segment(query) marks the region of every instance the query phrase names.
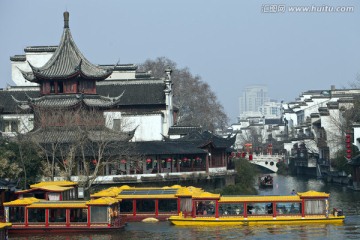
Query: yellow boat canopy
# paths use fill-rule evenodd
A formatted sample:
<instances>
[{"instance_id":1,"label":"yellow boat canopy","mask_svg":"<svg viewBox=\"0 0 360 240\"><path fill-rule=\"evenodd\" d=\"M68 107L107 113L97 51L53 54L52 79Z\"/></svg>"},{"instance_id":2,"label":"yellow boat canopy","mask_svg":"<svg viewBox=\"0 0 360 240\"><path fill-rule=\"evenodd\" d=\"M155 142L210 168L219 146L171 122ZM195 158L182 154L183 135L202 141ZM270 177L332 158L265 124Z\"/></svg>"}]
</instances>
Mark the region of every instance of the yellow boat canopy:
<instances>
[{"instance_id":1,"label":"yellow boat canopy","mask_svg":"<svg viewBox=\"0 0 360 240\"><path fill-rule=\"evenodd\" d=\"M0 222L0 229L3 229L7 227L11 227L12 225L12 223L10 223Z\"/></svg>"},{"instance_id":2,"label":"yellow boat canopy","mask_svg":"<svg viewBox=\"0 0 360 240\"><path fill-rule=\"evenodd\" d=\"M58 209L65 208L87 208L86 201L42 201L38 202L35 202L28 206L26 207L29 208L60 208Z\"/></svg>"},{"instance_id":3,"label":"yellow boat canopy","mask_svg":"<svg viewBox=\"0 0 360 240\"><path fill-rule=\"evenodd\" d=\"M86 205L112 205L119 202L119 200L111 197L101 197L103 198L93 199L92 199L86 202Z\"/></svg>"},{"instance_id":4,"label":"yellow boat canopy","mask_svg":"<svg viewBox=\"0 0 360 240\"><path fill-rule=\"evenodd\" d=\"M41 182L31 185L30 184L30 188L37 188L47 186L53 185L63 187L72 187L77 186L77 184L76 182L68 181L44 181L46 182Z\"/></svg>"},{"instance_id":5,"label":"yellow boat canopy","mask_svg":"<svg viewBox=\"0 0 360 240\"><path fill-rule=\"evenodd\" d=\"M75 187L65 187L54 185L46 185L48 186L36 187L30 189L18 191L17 190L16 194L20 194L27 193L39 190L49 191L50 192L63 192L70 189L72 189Z\"/></svg>"},{"instance_id":6,"label":"yellow boat canopy","mask_svg":"<svg viewBox=\"0 0 360 240\"><path fill-rule=\"evenodd\" d=\"M33 204L35 202L39 202L40 200L36 198L32 197L29 198L17 199L13 201L7 202L2 205L7 206L25 206Z\"/></svg>"},{"instance_id":7,"label":"yellow boat canopy","mask_svg":"<svg viewBox=\"0 0 360 240\"><path fill-rule=\"evenodd\" d=\"M257 196L253 195L255 196L222 196L219 201L219 203L241 202L275 202L273 201L280 202L299 202L301 201L300 197L296 195L284 196Z\"/></svg>"},{"instance_id":8,"label":"yellow boat canopy","mask_svg":"<svg viewBox=\"0 0 360 240\"><path fill-rule=\"evenodd\" d=\"M114 187L107 189L101 191L97 193L91 195L92 198L101 197L114 197L117 199L170 199L174 199L178 198L175 195L182 186L176 185L169 187L168 186L164 187L152 187L142 188L130 187L125 185L118 188Z\"/></svg>"},{"instance_id":9,"label":"yellow boat canopy","mask_svg":"<svg viewBox=\"0 0 360 240\"><path fill-rule=\"evenodd\" d=\"M327 198L331 195L330 194L323 192L319 192L311 190L310 191L297 193L301 198Z\"/></svg>"},{"instance_id":10,"label":"yellow boat canopy","mask_svg":"<svg viewBox=\"0 0 360 240\"><path fill-rule=\"evenodd\" d=\"M102 190L96 193L90 195L91 198L108 197L116 197L122 190L127 189L128 189L132 188L126 185L124 185L120 187L111 187L107 189Z\"/></svg>"}]
</instances>

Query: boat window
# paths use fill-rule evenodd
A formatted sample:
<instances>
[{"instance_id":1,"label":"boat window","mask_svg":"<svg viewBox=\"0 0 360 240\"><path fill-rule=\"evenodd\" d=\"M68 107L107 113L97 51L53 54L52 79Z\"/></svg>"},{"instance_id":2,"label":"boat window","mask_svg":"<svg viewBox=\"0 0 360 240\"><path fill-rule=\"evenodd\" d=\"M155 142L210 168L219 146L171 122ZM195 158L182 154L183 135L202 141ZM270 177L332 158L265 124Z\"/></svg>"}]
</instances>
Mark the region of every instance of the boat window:
<instances>
[{"instance_id":1,"label":"boat window","mask_svg":"<svg viewBox=\"0 0 360 240\"><path fill-rule=\"evenodd\" d=\"M180 198L180 211L185 212L191 212L192 210L192 198L185 197L181 197L183 198Z\"/></svg>"},{"instance_id":2,"label":"boat window","mask_svg":"<svg viewBox=\"0 0 360 240\"><path fill-rule=\"evenodd\" d=\"M66 222L66 209L49 209L49 222Z\"/></svg>"},{"instance_id":3,"label":"boat window","mask_svg":"<svg viewBox=\"0 0 360 240\"><path fill-rule=\"evenodd\" d=\"M325 214L325 200L306 200L305 203L305 214Z\"/></svg>"},{"instance_id":4,"label":"boat window","mask_svg":"<svg viewBox=\"0 0 360 240\"><path fill-rule=\"evenodd\" d=\"M219 215L243 215L244 211L244 207L243 203L222 203L220 204L219 205Z\"/></svg>"},{"instance_id":5,"label":"boat window","mask_svg":"<svg viewBox=\"0 0 360 240\"><path fill-rule=\"evenodd\" d=\"M92 206L90 207L91 215L91 223L106 223L108 218L108 214L107 206Z\"/></svg>"},{"instance_id":6,"label":"boat window","mask_svg":"<svg viewBox=\"0 0 360 240\"><path fill-rule=\"evenodd\" d=\"M208 216L215 215L215 202L213 201L196 201L196 214L199 215L206 215Z\"/></svg>"},{"instance_id":7,"label":"boat window","mask_svg":"<svg viewBox=\"0 0 360 240\"><path fill-rule=\"evenodd\" d=\"M158 208L159 212L177 212L177 199L160 199L159 201Z\"/></svg>"},{"instance_id":8,"label":"boat window","mask_svg":"<svg viewBox=\"0 0 360 240\"><path fill-rule=\"evenodd\" d=\"M28 209L28 222L40 222L44 223L45 221L45 209Z\"/></svg>"},{"instance_id":9,"label":"boat window","mask_svg":"<svg viewBox=\"0 0 360 240\"><path fill-rule=\"evenodd\" d=\"M120 213L133 212L133 200L124 200L120 202Z\"/></svg>"},{"instance_id":10,"label":"boat window","mask_svg":"<svg viewBox=\"0 0 360 240\"><path fill-rule=\"evenodd\" d=\"M141 213L148 213L150 212L155 213L155 200L142 199L138 199L137 201L136 199L136 212Z\"/></svg>"},{"instance_id":11,"label":"boat window","mask_svg":"<svg viewBox=\"0 0 360 240\"><path fill-rule=\"evenodd\" d=\"M264 215L273 214L273 204L271 203L248 203L247 206L247 214L260 215Z\"/></svg>"},{"instance_id":12,"label":"boat window","mask_svg":"<svg viewBox=\"0 0 360 240\"><path fill-rule=\"evenodd\" d=\"M51 201L59 201L60 199L60 193L48 193L48 199Z\"/></svg>"},{"instance_id":13,"label":"boat window","mask_svg":"<svg viewBox=\"0 0 360 240\"><path fill-rule=\"evenodd\" d=\"M88 213L87 209L70 209L70 222L87 222L87 211Z\"/></svg>"},{"instance_id":14,"label":"boat window","mask_svg":"<svg viewBox=\"0 0 360 240\"><path fill-rule=\"evenodd\" d=\"M277 215L286 214L301 214L301 203L287 202L278 202L280 203L276 203L276 209Z\"/></svg>"},{"instance_id":15,"label":"boat window","mask_svg":"<svg viewBox=\"0 0 360 240\"><path fill-rule=\"evenodd\" d=\"M25 221L24 218L24 207L9 207L9 219L11 223L23 223Z\"/></svg>"}]
</instances>

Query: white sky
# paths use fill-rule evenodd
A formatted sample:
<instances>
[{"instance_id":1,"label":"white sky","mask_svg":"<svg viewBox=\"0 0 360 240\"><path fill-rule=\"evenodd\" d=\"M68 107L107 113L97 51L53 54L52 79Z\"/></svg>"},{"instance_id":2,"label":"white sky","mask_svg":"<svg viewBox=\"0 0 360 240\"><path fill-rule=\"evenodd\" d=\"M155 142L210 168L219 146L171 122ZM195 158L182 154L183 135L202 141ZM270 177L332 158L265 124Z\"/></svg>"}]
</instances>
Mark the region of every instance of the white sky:
<instances>
[{"instance_id":1,"label":"white sky","mask_svg":"<svg viewBox=\"0 0 360 240\"><path fill-rule=\"evenodd\" d=\"M178 63L178 67L188 67L194 75L200 75L211 87L224 107L226 112L234 123L239 113L238 98L245 86L256 84L264 84L268 86L270 97L277 100L293 101L304 91L311 90L330 89L331 84L341 88L348 87L350 82L354 82L360 71L360 3L356 1L273 1L205 0L65 0L33 0L29 1L11 0L0 0L0 87L4 87L8 84L13 85L11 78L10 56L17 54L24 54L23 49L28 46L47 45L58 45L63 29L63 14L66 10L70 12L70 28L75 42L86 58L95 64L115 64L120 58L120 63L141 63L147 59L165 56ZM295 13L288 11L290 6L354 6L354 11L350 13L319 12L305 13ZM269 4L285 4L285 13L263 13L262 9L268 10Z\"/></svg>"}]
</instances>

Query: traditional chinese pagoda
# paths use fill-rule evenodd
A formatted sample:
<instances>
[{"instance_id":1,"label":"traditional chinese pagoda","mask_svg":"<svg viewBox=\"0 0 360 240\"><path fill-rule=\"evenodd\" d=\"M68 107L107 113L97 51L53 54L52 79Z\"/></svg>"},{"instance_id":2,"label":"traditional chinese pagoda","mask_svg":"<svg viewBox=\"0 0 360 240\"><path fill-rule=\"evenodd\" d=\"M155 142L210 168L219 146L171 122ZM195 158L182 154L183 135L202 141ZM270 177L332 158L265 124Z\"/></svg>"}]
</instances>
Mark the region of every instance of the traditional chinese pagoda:
<instances>
[{"instance_id":1,"label":"traditional chinese pagoda","mask_svg":"<svg viewBox=\"0 0 360 240\"><path fill-rule=\"evenodd\" d=\"M88 125L99 130L105 130L104 123L103 110L115 107L119 102L122 95L112 98L98 95L96 89L96 82L104 80L111 75L112 71L111 67L102 67L92 64L85 58L76 45L72 37L69 26L69 12L64 12L64 28L60 43L49 61L41 67L35 67L28 61L31 68L30 72L20 70L26 80L39 84L40 92L41 97L28 97L28 101L18 101L21 108L25 110L30 107L34 112L34 128L33 132L39 133L43 129L51 127L58 127L71 126L71 127Z\"/></svg>"}]
</instances>

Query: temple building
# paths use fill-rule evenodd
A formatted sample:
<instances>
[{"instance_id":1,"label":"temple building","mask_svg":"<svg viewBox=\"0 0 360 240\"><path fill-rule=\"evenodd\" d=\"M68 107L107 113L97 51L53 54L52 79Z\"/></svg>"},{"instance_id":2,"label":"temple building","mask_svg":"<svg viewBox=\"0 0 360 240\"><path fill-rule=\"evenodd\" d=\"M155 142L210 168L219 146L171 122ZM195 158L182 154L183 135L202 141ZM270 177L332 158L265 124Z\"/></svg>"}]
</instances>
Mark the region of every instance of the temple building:
<instances>
[{"instance_id":1,"label":"temple building","mask_svg":"<svg viewBox=\"0 0 360 240\"><path fill-rule=\"evenodd\" d=\"M58 46L34 46L25 48L25 55L15 55L10 58L12 65L12 80L17 84L0 91L0 124L2 136L10 137L21 134L46 149L60 148L56 152L61 163L64 167L69 166L69 158L85 157L94 164L101 160L90 149L74 150L71 146L78 146L86 141L99 146L94 149L99 150L100 143L107 143L103 154L109 157L101 173L98 181L111 183L131 180L119 177L134 174L164 174L191 172L197 171L206 174L227 175L231 148L236 138L221 138L209 132L204 132L198 127L178 127L176 123L177 109L173 105L171 69L164 69L166 78L153 78L149 72L139 72L134 64L95 65L87 60L76 45L71 35L69 24L69 13L65 11L63 33ZM71 174L81 177L86 167L78 160ZM132 180L139 181L135 176ZM104 178L110 175L114 178Z\"/></svg>"}]
</instances>

